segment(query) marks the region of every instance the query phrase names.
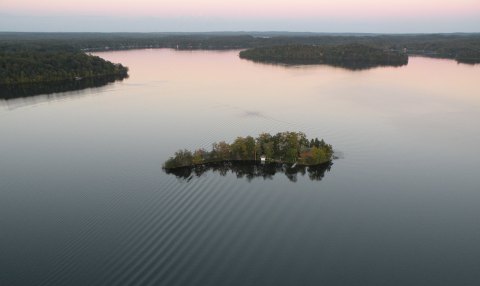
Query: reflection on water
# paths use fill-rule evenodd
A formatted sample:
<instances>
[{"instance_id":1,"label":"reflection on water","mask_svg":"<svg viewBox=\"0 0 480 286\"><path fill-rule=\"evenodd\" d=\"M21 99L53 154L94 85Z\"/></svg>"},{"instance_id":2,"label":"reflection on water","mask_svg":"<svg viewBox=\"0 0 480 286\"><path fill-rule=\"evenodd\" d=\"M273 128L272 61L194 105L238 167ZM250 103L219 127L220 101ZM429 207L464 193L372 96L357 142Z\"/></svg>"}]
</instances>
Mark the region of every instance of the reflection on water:
<instances>
[{"instance_id":1,"label":"reflection on water","mask_svg":"<svg viewBox=\"0 0 480 286\"><path fill-rule=\"evenodd\" d=\"M235 174L239 178L246 178L249 182L258 177L267 180L267 179L271 180L276 173L284 173L290 181L295 182L298 180L298 175L304 176L307 175L310 180L319 181L323 179L326 172L330 171L331 167L334 163L328 163L315 166L295 166L284 164L273 163L265 164L253 161L249 161L235 162L230 161L226 162L211 163L189 167L178 168L164 171L168 174L173 174L178 178L185 181L189 181L196 177L200 177L209 172L217 173L223 176L225 176L230 173Z\"/></svg>"},{"instance_id":2,"label":"reflection on water","mask_svg":"<svg viewBox=\"0 0 480 286\"><path fill-rule=\"evenodd\" d=\"M479 201L480 131L479 66L457 65L456 61L411 57L408 65L400 68L387 67L354 72L328 66L286 67L260 64L238 59L238 51L221 52L157 50L133 50L99 53L102 58L130 66L129 80L93 89L1 101L9 106L49 99L48 104L40 104L32 108L0 109L0 285L227 285L231 286L350 285L446 285L480 285L479 259L480 255ZM162 163L178 149L211 148L211 142L242 136L280 132L286 130L301 130L311 137L321 137L343 152L331 171L319 169L292 170L281 166L234 166L187 170L177 177L161 170ZM68 96L76 100L50 100Z\"/></svg>"},{"instance_id":3,"label":"reflection on water","mask_svg":"<svg viewBox=\"0 0 480 286\"><path fill-rule=\"evenodd\" d=\"M367 62L356 62L334 63L312 63L308 61L301 63L300 62L292 64L288 63L281 63L260 61L244 59L241 60L249 61L253 62L257 64L266 65L276 66L288 68L293 67L293 68L302 67L302 68L310 66L314 67L325 66L331 67L353 71L363 71L371 69L386 67L400 67L408 65L408 57L406 61L407 62L403 62L383 64Z\"/></svg>"},{"instance_id":4,"label":"reflection on water","mask_svg":"<svg viewBox=\"0 0 480 286\"><path fill-rule=\"evenodd\" d=\"M73 80L54 82L50 82L30 84L8 85L0 85L0 99L9 100L20 98L49 95L50 94L71 91L81 90L89 88L94 88L104 86L117 80L121 81L129 76L117 75L109 76L92 78L88 78L80 80ZM63 95L66 96L70 96L73 94L71 93ZM49 97L53 99L58 97Z\"/></svg>"}]
</instances>

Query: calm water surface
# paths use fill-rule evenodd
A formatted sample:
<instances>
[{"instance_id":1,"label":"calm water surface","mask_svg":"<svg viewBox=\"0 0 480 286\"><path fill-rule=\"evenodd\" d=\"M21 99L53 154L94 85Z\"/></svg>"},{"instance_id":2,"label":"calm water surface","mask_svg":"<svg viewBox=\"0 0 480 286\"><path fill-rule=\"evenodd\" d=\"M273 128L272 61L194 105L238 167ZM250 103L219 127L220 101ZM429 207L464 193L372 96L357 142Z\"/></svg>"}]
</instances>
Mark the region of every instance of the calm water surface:
<instances>
[{"instance_id":1,"label":"calm water surface","mask_svg":"<svg viewBox=\"0 0 480 286\"><path fill-rule=\"evenodd\" d=\"M258 64L238 59L238 51L222 52L155 50L98 53L103 58L130 66L130 78L100 88L0 101L0 285L480 285L480 91L480 66L458 65L454 61L413 57L406 67L353 71L325 66L291 67ZM268 176L248 176L210 171L184 178L164 173L161 168L163 162L179 148L210 148L212 142L265 132L287 131L304 131L310 137L321 137L333 145L340 156L320 180L312 180L306 172L292 176L281 172Z\"/></svg>"}]
</instances>

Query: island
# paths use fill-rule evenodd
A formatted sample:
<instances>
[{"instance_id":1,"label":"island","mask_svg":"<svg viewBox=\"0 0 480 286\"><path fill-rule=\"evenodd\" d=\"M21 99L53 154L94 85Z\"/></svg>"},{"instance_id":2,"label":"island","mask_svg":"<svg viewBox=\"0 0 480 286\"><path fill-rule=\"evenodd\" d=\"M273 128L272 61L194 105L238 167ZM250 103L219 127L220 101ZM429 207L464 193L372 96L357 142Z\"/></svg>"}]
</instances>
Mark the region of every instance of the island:
<instances>
[{"instance_id":1,"label":"island","mask_svg":"<svg viewBox=\"0 0 480 286\"><path fill-rule=\"evenodd\" d=\"M295 166L314 166L331 163L333 156L333 147L324 141L317 138L309 140L303 132L288 132L280 132L274 135L267 133L263 133L255 138L251 136L243 137L237 137L230 145L224 141L212 144L212 150L208 151L204 149L198 149L193 152L185 149L178 151L164 163L163 168L166 170L170 170L201 165L226 162L245 162L254 164L255 162L281 164L291 164Z\"/></svg>"},{"instance_id":2,"label":"island","mask_svg":"<svg viewBox=\"0 0 480 286\"><path fill-rule=\"evenodd\" d=\"M99 57L88 54L76 48L66 45L59 45L52 43L45 44L32 42L34 43L12 43L0 44L0 85L32 84L52 82L71 81L79 81L85 79L107 77L119 77L123 78L128 76L128 68L120 64L114 64Z\"/></svg>"},{"instance_id":3,"label":"island","mask_svg":"<svg viewBox=\"0 0 480 286\"><path fill-rule=\"evenodd\" d=\"M408 64L408 56L406 53L390 50L383 49L361 44L348 44L344 45L316 46L318 45L286 45L248 49L240 52L239 57L257 62L293 65L324 64L341 67L354 70L359 69L365 69L380 66L400 66Z\"/></svg>"}]
</instances>

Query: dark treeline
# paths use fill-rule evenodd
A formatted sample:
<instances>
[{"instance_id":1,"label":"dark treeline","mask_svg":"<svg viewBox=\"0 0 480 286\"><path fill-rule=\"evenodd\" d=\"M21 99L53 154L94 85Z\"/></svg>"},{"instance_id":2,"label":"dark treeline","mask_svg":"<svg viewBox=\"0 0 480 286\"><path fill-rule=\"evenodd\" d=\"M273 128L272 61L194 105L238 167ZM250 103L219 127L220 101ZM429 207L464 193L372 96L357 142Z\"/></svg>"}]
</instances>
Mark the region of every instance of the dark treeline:
<instances>
[{"instance_id":1,"label":"dark treeline","mask_svg":"<svg viewBox=\"0 0 480 286\"><path fill-rule=\"evenodd\" d=\"M111 75L107 76L87 78L79 80L67 80L51 82L31 83L8 85L0 85L0 99L9 100L19 98L33 97L40 94L45 95L64 92L104 86L115 81L120 81L127 77L126 75ZM59 95L54 98L62 97L67 95ZM70 93L68 96L73 96Z\"/></svg>"},{"instance_id":2,"label":"dark treeline","mask_svg":"<svg viewBox=\"0 0 480 286\"><path fill-rule=\"evenodd\" d=\"M83 78L87 78L111 76L121 76L125 77L128 73L128 69L120 64L114 64L99 57L90 55L72 46L54 42L46 43L25 42L9 43L0 42L0 84L7 85L13 84L36 83L41 83L57 81L76 80Z\"/></svg>"},{"instance_id":3,"label":"dark treeline","mask_svg":"<svg viewBox=\"0 0 480 286\"><path fill-rule=\"evenodd\" d=\"M255 32L227 33L0 33L0 43L46 43L60 45L68 45L74 48L89 51L149 48L202 49L208 50L239 49L283 45L341 45L354 43L367 45L385 50L404 51L411 55L422 55L426 56L453 59L463 63L480 63L480 34L476 33L470 34L406 34L400 35L378 34L329 34L307 33Z\"/></svg>"},{"instance_id":4,"label":"dark treeline","mask_svg":"<svg viewBox=\"0 0 480 286\"><path fill-rule=\"evenodd\" d=\"M259 62L290 64L325 64L353 69L361 69L379 66L400 66L408 63L408 54L395 51L385 50L360 44L348 44L346 45L325 46L303 45L293 45L253 48L241 52L239 57Z\"/></svg>"},{"instance_id":5,"label":"dark treeline","mask_svg":"<svg viewBox=\"0 0 480 286\"><path fill-rule=\"evenodd\" d=\"M331 162L313 166L297 165L294 167L288 166L284 164L272 163L263 164L253 161L230 161L226 162L213 162L200 165L164 170L168 174L172 174L181 180L188 181L195 177L200 177L209 172L217 173L223 176L225 176L230 173L235 174L237 178L246 178L249 182L255 178L272 179L276 173L283 173L290 181L295 182L298 180L298 175L304 176L307 175L310 180L319 181L323 179L326 172L330 171L332 164Z\"/></svg>"},{"instance_id":6,"label":"dark treeline","mask_svg":"<svg viewBox=\"0 0 480 286\"><path fill-rule=\"evenodd\" d=\"M229 144L224 141L212 144L212 150L198 149L193 152L186 150L180 150L176 152L174 156L168 159L164 164L164 169L171 169L199 165L214 162L237 161L259 161L262 156L269 162L284 163L296 163L300 165L316 165L325 163L331 161L333 157L333 150L332 146L317 138L308 140L305 134L301 132L282 132L275 135L263 133L256 138L251 136L243 137L237 137L233 143Z\"/></svg>"}]
</instances>

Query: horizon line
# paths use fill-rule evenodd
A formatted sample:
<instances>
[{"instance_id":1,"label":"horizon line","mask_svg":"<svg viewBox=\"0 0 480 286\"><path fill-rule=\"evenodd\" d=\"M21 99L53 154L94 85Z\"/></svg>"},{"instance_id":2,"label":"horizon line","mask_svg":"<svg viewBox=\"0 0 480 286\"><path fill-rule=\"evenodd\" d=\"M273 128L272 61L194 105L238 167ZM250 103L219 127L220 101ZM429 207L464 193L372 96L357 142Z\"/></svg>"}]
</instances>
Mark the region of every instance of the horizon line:
<instances>
[{"instance_id":1,"label":"horizon line","mask_svg":"<svg viewBox=\"0 0 480 286\"><path fill-rule=\"evenodd\" d=\"M393 34L398 35L424 35L443 34L447 35L458 34L480 34L480 31L476 32L464 32L460 31L454 32L324 32L302 31L273 30L219 30L197 31L166 31L144 32L138 31L134 32L120 31L0 31L0 33L25 33L48 34L204 34L227 33L279 33L302 34L331 34L368 35L389 35Z\"/></svg>"}]
</instances>

